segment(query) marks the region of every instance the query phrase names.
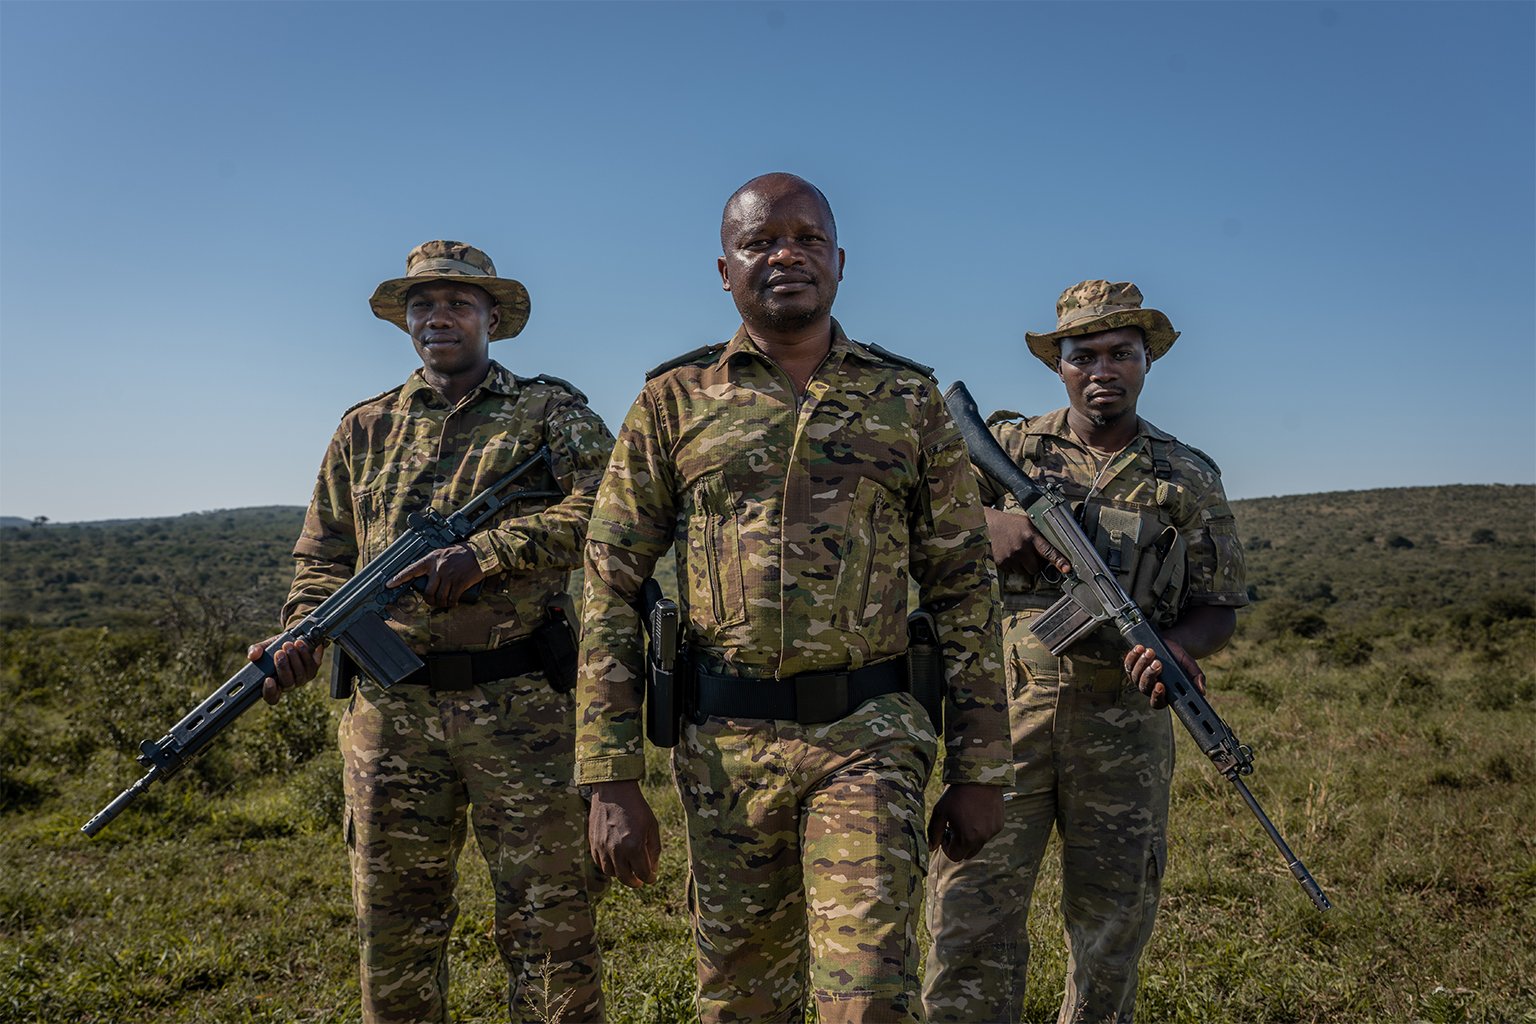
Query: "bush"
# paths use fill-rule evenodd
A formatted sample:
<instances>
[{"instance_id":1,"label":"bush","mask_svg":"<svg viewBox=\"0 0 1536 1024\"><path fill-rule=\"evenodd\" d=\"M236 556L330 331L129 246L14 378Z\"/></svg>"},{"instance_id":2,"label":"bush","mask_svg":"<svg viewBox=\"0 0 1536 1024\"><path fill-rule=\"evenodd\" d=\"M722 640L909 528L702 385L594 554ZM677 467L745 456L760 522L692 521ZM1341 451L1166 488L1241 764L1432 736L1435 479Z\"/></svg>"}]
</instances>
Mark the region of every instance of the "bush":
<instances>
[{"instance_id":1,"label":"bush","mask_svg":"<svg viewBox=\"0 0 1536 1024\"><path fill-rule=\"evenodd\" d=\"M1366 664L1371 660L1375 650L1373 642L1364 634L1351 631L1347 631L1327 638L1319 647L1319 655L1324 663L1340 667L1354 667Z\"/></svg>"},{"instance_id":2,"label":"bush","mask_svg":"<svg viewBox=\"0 0 1536 1024\"><path fill-rule=\"evenodd\" d=\"M1283 598L1264 603L1257 617L1254 632L1256 639L1276 639L1287 636L1314 638L1325 632L1328 626L1326 618L1319 612L1293 599Z\"/></svg>"}]
</instances>

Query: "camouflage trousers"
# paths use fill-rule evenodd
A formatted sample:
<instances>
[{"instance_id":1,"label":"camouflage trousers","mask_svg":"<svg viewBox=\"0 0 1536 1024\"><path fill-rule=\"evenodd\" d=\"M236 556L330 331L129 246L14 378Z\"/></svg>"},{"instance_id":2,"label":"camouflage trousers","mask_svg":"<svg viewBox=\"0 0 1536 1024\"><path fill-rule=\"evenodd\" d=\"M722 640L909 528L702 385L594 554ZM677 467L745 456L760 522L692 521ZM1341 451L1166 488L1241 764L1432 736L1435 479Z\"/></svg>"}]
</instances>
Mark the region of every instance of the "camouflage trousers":
<instances>
[{"instance_id":1,"label":"camouflage trousers","mask_svg":"<svg viewBox=\"0 0 1536 1024\"><path fill-rule=\"evenodd\" d=\"M917 916L926 857L923 793L935 756L936 738L924 712L908 694L875 697L838 722L808 726L786 721L709 719L702 725L689 725L673 756L674 772L687 817L691 911L697 952L698 1010L703 1023L802 1021L808 987L823 1022L919 1022Z\"/></svg>"},{"instance_id":2,"label":"camouflage trousers","mask_svg":"<svg viewBox=\"0 0 1536 1024\"><path fill-rule=\"evenodd\" d=\"M1004 625L1011 728L1017 777L1005 811L1005 827L975 858L958 864L937 853L928 882L928 925L934 939L926 964L924 1004L931 1021L1019 1022L1029 953L1027 917L1039 867L1053 825L1061 837L1063 882L1062 909L1069 952L1067 988L1057 1021L1121 1024L1132 1021L1140 954L1152 931L1166 858L1166 822L1174 752L1168 711L1152 709L1124 675L1119 646L1098 636L1086 637L1058 660L1026 631L1034 611L1007 614Z\"/></svg>"},{"instance_id":3,"label":"camouflage trousers","mask_svg":"<svg viewBox=\"0 0 1536 1024\"><path fill-rule=\"evenodd\" d=\"M571 698L551 691L540 673L448 692L401 684L386 692L366 680L354 695L338 732L345 765L346 827L360 944L363 1019L368 1022L447 1022L447 944L458 913L456 865L470 824L489 868L494 892L494 940L508 971L510 1018L515 1021L554 1019L549 1009L564 1006L559 1019L569 1024L602 1020L601 962L594 934L594 905L602 887L587 850L585 803L573 784L573 712Z\"/></svg>"}]
</instances>

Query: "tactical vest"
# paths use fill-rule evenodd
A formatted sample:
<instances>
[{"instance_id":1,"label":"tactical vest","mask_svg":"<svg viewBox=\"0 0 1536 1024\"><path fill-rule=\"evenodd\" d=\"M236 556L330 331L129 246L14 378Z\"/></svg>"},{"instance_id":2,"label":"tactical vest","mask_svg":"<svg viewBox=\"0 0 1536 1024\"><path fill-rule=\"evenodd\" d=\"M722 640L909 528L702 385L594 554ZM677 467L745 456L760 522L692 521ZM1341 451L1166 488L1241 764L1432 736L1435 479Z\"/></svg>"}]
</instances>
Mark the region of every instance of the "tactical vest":
<instances>
[{"instance_id":1,"label":"tactical vest","mask_svg":"<svg viewBox=\"0 0 1536 1024\"><path fill-rule=\"evenodd\" d=\"M1173 511L1183 487L1173 481L1172 442L1148 435L1143 453L1150 457L1156 482L1151 503L1104 497L1098 494L1088 499L1088 489L1079 483L1060 481L1060 491L1072 503L1084 530L1120 583L1148 618L1160 626L1170 626L1178 617L1188 585L1187 542L1176 527ZM1043 451L1044 435L1027 434L1022 451L1025 472L1036 473ZM1008 607L1036 607L1059 596L1055 589L1039 586L1034 595L1004 599Z\"/></svg>"}]
</instances>

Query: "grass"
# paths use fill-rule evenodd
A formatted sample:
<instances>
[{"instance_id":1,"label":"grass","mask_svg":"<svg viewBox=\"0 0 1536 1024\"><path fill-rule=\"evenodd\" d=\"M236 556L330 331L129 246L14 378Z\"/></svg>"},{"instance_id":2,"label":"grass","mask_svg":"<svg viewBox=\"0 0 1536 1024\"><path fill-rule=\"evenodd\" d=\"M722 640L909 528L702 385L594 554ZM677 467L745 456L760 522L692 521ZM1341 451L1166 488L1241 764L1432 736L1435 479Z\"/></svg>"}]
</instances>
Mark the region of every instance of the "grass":
<instances>
[{"instance_id":1,"label":"grass","mask_svg":"<svg viewBox=\"0 0 1536 1024\"><path fill-rule=\"evenodd\" d=\"M1138 1020L1160 1024L1366 1024L1536 1024L1536 634L1530 523L1505 510L1493 539L1473 540L1477 520L1434 521L1435 537L1389 518L1396 505L1369 491L1366 507L1328 494L1329 537L1312 547L1295 526L1302 498L1254 502L1266 547L1250 549L1256 573L1275 594L1244 615L1236 643L1208 663L1214 706L1257 754L1252 790L1335 903L1333 912L1316 912L1239 798L1186 739L1179 739L1163 910L1143 963ZM190 769L156 789L91 841L77 833L80 824L140 773L130 754L140 739L157 736L229 671L238 617L215 605L211 632L184 605L174 614L105 630L12 621L0 641L0 1022L324 1022L356 1020L358 997L347 863L337 830L340 802L333 707L315 686L274 712L259 706ZM663 824L661 879L641 892L612 887L599 908L610 1019L617 1024L693 1021L682 820L662 755L651 749L645 786ZM492 904L485 867L473 851L462 862L461 915L451 938L451 999L458 1021L505 1021L505 975L490 936ZM1063 987L1065 952L1058 912L1060 884L1053 843L1029 919L1033 953L1024 1019L1053 1022ZM1376 535L1413 537L1411 550L1361 541L1361 508L1372 510ZM1396 565L1402 576L1367 587L1359 559ZM1408 577L1435 582L1439 596L1409 593ZM1416 493L1400 514L1411 519L1429 498ZM1443 513L1468 496L1456 491L1433 506Z\"/></svg>"},{"instance_id":2,"label":"grass","mask_svg":"<svg viewBox=\"0 0 1536 1024\"><path fill-rule=\"evenodd\" d=\"M1536 838L1536 694L1522 693L1510 707L1480 708L1472 697L1481 679L1499 673L1472 650L1444 660L1425 647L1394 649L1386 665L1343 669L1321 663L1315 646L1299 643L1238 646L1213 660L1212 676L1242 683L1213 694L1218 708L1258 756L1253 791L1336 904L1327 916L1316 913L1230 786L1182 739L1174 787L1169 875L1157 930L1144 961L1139 1015L1149 1021L1331 1022L1351 1021L1536 1022ZM357 995L347 873L342 844L306 810L335 770L324 754L294 777L204 793L191 778L170 781L154 806L134 807L92 842L77 835L78 824L135 771L125 756L96 755L89 771L30 809L0 817L0 1019L20 1021L341 1021L355 1014ZM646 890L611 889L600 907L611 1021L690 1021L692 985L680 809L654 750L647 786L667 836L660 881ZM452 938L452 999L460 1021L504 1020L505 976L489 936L491 902L485 870L473 852L465 857L461 918ZM1051 1021L1061 995L1065 956L1057 911L1059 880L1052 848L1029 921L1035 956L1025 1003L1027 1020ZM1433 700L1395 683L1411 664L1440 660Z\"/></svg>"}]
</instances>

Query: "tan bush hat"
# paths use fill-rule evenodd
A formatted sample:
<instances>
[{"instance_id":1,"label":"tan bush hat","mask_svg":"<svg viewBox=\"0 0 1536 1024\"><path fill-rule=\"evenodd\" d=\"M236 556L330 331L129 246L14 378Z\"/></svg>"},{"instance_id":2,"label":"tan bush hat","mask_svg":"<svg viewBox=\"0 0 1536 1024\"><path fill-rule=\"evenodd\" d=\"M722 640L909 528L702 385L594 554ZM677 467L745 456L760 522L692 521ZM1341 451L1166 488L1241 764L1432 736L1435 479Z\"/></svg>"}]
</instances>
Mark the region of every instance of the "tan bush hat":
<instances>
[{"instance_id":1,"label":"tan bush hat","mask_svg":"<svg viewBox=\"0 0 1536 1024\"><path fill-rule=\"evenodd\" d=\"M514 337L524 328L530 314L530 300L525 288L519 281L497 277L494 263L485 252L461 242L445 240L433 240L418 245L408 254L406 277L381 282L369 302L376 316L406 330L405 296L412 286L435 280L462 282L476 285L490 294L497 303L500 317L496 330L488 338L492 341Z\"/></svg>"},{"instance_id":2,"label":"tan bush hat","mask_svg":"<svg viewBox=\"0 0 1536 1024\"><path fill-rule=\"evenodd\" d=\"M1088 280L1071 286L1062 293L1056 305L1058 325L1056 330L1048 333L1025 333L1029 350L1055 373L1058 369L1060 339L1114 329L1124 326L1138 326L1144 331L1147 351L1153 361L1167 352L1179 335L1166 315L1157 310L1142 307L1143 295L1134 283Z\"/></svg>"}]
</instances>

